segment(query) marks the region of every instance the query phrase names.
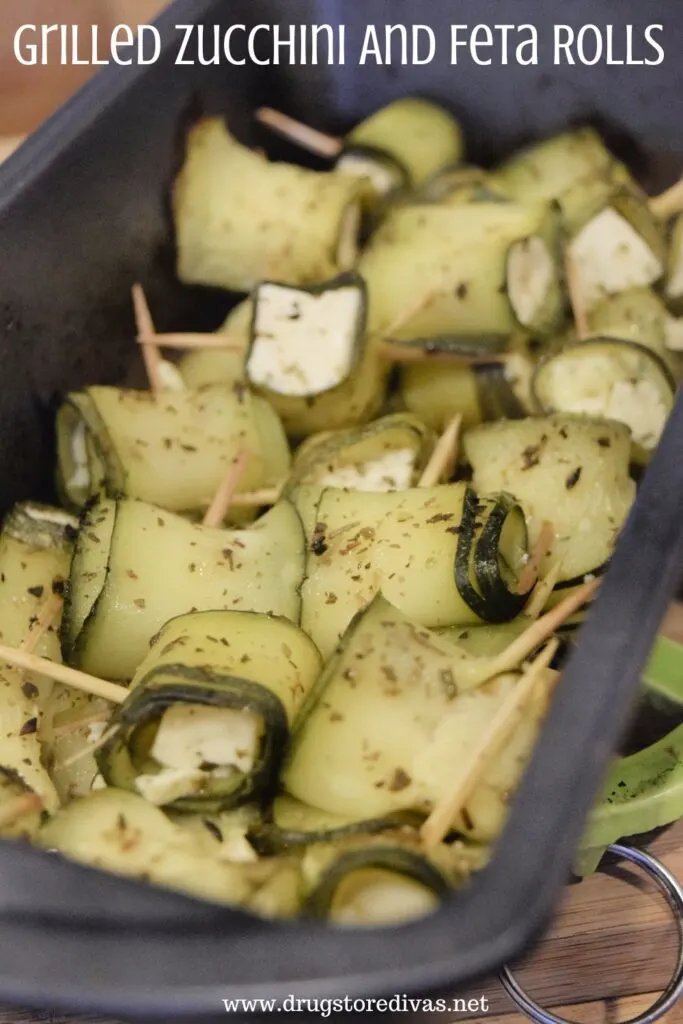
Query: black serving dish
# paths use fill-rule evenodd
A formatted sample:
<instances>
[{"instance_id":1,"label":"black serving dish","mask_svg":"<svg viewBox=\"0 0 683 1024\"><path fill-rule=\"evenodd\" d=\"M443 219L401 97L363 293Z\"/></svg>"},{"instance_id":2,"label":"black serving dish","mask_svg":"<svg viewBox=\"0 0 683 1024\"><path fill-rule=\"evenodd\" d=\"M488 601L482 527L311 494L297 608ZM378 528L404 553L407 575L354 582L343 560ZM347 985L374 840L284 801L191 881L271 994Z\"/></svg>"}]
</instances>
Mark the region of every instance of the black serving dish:
<instances>
[{"instance_id":1,"label":"black serving dish","mask_svg":"<svg viewBox=\"0 0 683 1024\"><path fill-rule=\"evenodd\" d=\"M538 4L516 0L462 0L457 6L446 2L314 0L179 0L158 23L165 44L160 62L145 68L106 68L2 167L0 177L0 512L17 499L50 495L53 454L51 426L55 397L66 388L120 381L129 369L133 332L129 286L143 281L160 328L213 328L226 307L226 297L176 285L167 191L180 158L184 127L200 111L225 112L236 135L257 140L251 113L266 102L326 130L339 131L395 96L418 91L440 99L461 115L478 157L485 158L574 122L591 121L605 129L611 142L651 182L666 185L683 162L683 15L667 0L579 0ZM0 843L0 1002L79 1012L100 1012L131 1020L199 1022L227 1017L222 999L391 995L451 990L489 973L530 945L546 924L569 871L584 819L632 711L641 670L683 565L683 401L679 398L588 622L561 682L549 717L491 866L427 920L376 933L349 933L310 923L274 924L66 863L51 855ZM359 53L359 36L367 22L429 22L440 40L447 39L449 22L535 23L544 42L537 67L449 65L448 45L426 66L314 66L176 67L177 24L280 22L346 24L349 53ZM553 22L613 24L616 39L629 23L640 36L645 23L664 24L665 61L659 66L553 66L548 47Z\"/></svg>"}]
</instances>

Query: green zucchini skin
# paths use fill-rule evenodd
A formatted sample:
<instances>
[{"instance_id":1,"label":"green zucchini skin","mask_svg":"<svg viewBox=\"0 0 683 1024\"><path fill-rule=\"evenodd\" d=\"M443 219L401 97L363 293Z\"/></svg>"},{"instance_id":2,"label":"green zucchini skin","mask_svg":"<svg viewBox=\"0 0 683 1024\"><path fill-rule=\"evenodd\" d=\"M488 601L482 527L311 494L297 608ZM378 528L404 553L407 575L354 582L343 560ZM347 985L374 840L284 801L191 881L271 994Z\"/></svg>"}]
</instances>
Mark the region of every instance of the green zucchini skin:
<instances>
[{"instance_id":1,"label":"green zucchini skin","mask_svg":"<svg viewBox=\"0 0 683 1024\"><path fill-rule=\"evenodd\" d=\"M409 810L399 810L383 816L327 827L307 828L295 829L278 822L278 798L263 815L263 820L253 825L247 833L249 841L260 855L272 855L300 849L318 843L331 843L343 841L362 836L373 836L402 827L418 828L425 816Z\"/></svg>"},{"instance_id":2,"label":"green zucchini skin","mask_svg":"<svg viewBox=\"0 0 683 1024\"><path fill-rule=\"evenodd\" d=\"M481 335L465 336L442 334L431 337L418 337L406 339L391 339L394 348L408 352L419 351L427 361L432 360L437 364L440 359L449 358L475 359L484 355L488 356L506 352L509 345L509 333L486 333Z\"/></svg>"},{"instance_id":3,"label":"green zucchini skin","mask_svg":"<svg viewBox=\"0 0 683 1024\"><path fill-rule=\"evenodd\" d=\"M423 856L396 843L352 850L342 853L323 873L315 886L304 901L301 916L318 919L327 919L335 893L342 880L354 871L369 868L380 868L416 881L435 894L439 900L444 900L450 891L446 878Z\"/></svg>"},{"instance_id":4,"label":"green zucchini skin","mask_svg":"<svg viewBox=\"0 0 683 1024\"><path fill-rule=\"evenodd\" d=\"M132 690L128 699L115 711L110 724L113 734L97 751L98 767L108 786L135 792L135 779L143 768L134 752L141 732L176 702L253 711L261 716L266 726L258 755L251 773L247 775L238 772L213 786L205 793L177 799L167 806L179 811L215 813L235 807L257 798L266 799L272 795L288 734L287 716L282 702L264 687L242 678L219 676L207 668L193 667L194 685L187 684L187 668L182 665L165 665L161 674L172 681L155 683L157 673L153 670Z\"/></svg>"},{"instance_id":5,"label":"green zucchini skin","mask_svg":"<svg viewBox=\"0 0 683 1024\"><path fill-rule=\"evenodd\" d=\"M405 96L386 105L364 119L350 131L345 140L346 147L369 147L388 156L403 169L412 188L418 187L446 167L458 163L463 157L464 144L461 126L451 113L434 101L415 96Z\"/></svg>"},{"instance_id":6,"label":"green zucchini skin","mask_svg":"<svg viewBox=\"0 0 683 1024\"><path fill-rule=\"evenodd\" d=\"M478 518L485 509L487 501L482 501L472 489L468 488L465 496L454 570L456 585L462 598L480 619L489 623L499 623L508 621L520 614L529 597L530 589L524 593L519 593L509 588L503 578L501 570L500 542L502 531L509 516L519 516L525 539L526 533L523 513L520 506L510 495L502 494L489 501L490 509L483 523Z\"/></svg>"}]
</instances>

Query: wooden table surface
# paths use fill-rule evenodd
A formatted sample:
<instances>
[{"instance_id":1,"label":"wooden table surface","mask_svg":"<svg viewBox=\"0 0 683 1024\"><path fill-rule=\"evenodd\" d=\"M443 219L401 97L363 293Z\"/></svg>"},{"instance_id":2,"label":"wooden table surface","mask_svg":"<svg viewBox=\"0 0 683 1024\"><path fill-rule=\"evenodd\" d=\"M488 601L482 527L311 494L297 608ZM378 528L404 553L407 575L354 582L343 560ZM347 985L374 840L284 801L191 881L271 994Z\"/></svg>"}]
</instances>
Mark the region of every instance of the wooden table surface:
<instances>
[{"instance_id":1,"label":"wooden table surface","mask_svg":"<svg viewBox=\"0 0 683 1024\"><path fill-rule=\"evenodd\" d=\"M526 990L543 1006L580 1024L617 1024L645 1010L669 981L677 953L677 933L668 906L652 885L637 871L625 866L606 874L599 874L568 888L551 929L533 955L517 971ZM491 1012L474 1020L471 1024L513 1024L527 1019L513 1010L510 1001L496 980L472 989L471 996L488 995ZM677 876L683 880L683 821L654 841L651 848ZM0 1011L0 1024L121 1024L112 1020L66 1017L49 1013L39 1014L15 1010ZM683 605L672 609L665 626L666 633L683 642ZM10 154L21 139L0 137L0 161ZM665 1018L667 1024L683 1024L683 1002Z\"/></svg>"}]
</instances>

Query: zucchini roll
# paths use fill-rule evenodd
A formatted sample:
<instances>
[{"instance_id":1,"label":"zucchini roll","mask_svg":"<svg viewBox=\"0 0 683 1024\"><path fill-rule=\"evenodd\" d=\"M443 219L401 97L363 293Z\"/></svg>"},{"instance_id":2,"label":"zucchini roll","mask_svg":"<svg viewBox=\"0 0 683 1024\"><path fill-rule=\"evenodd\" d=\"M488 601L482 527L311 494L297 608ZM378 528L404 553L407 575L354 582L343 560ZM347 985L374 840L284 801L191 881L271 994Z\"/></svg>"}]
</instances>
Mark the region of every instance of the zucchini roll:
<instances>
[{"instance_id":1,"label":"zucchini roll","mask_svg":"<svg viewBox=\"0 0 683 1024\"><path fill-rule=\"evenodd\" d=\"M400 399L408 410L418 416L432 429L439 431L452 416L460 412L465 428L487 421L501 418L512 419L521 418L531 411L528 395L529 384L534 373L534 362L526 353L508 351L501 355L501 362L488 361L477 364L431 362L427 359L401 368L399 383Z\"/></svg>"},{"instance_id":2,"label":"zucchini roll","mask_svg":"<svg viewBox=\"0 0 683 1024\"><path fill-rule=\"evenodd\" d=\"M243 867L207 854L191 835L173 823L162 811L134 793L108 788L72 801L47 822L36 838L40 845L75 861L119 875L141 879L200 898L226 904L245 905L251 894L251 888Z\"/></svg>"},{"instance_id":3,"label":"zucchini roll","mask_svg":"<svg viewBox=\"0 0 683 1024\"><path fill-rule=\"evenodd\" d=\"M532 548L538 538L544 521L552 524L555 536L540 570L544 572L560 561L559 581L573 581L602 570L610 557L617 537L635 497L635 485L628 475L631 441L629 428L616 422L571 415L553 415L510 422L502 421L477 427L467 432L464 438L464 453L473 471L473 486L478 492L505 491L515 496L525 511Z\"/></svg>"},{"instance_id":4,"label":"zucchini roll","mask_svg":"<svg viewBox=\"0 0 683 1024\"><path fill-rule=\"evenodd\" d=\"M671 229L668 245L667 271L665 285L665 294L667 300L679 316L683 311L683 214L679 214L675 220Z\"/></svg>"},{"instance_id":5,"label":"zucchini roll","mask_svg":"<svg viewBox=\"0 0 683 1024\"><path fill-rule=\"evenodd\" d=\"M666 360L668 352L683 348L683 321L671 316L664 302L651 288L636 287L608 297L590 312L588 318L591 335L622 339L643 345L653 350Z\"/></svg>"},{"instance_id":6,"label":"zucchini roll","mask_svg":"<svg viewBox=\"0 0 683 1024\"><path fill-rule=\"evenodd\" d=\"M403 490L414 486L432 451L434 438L418 418L405 413L397 413L380 418L367 425L343 431L328 431L311 437L297 450L288 483L289 487L312 486L368 491L388 491Z\"/></svg>"},{"instance_id":7,"label":"zucchini roll","mask_svg":"<svg viewBox=\"0 0 683 1024\"><path fill-rule=\"evenodd\" d=\"M26 641L46 601L54 594L63 594L68 573L76 521L62 511L44 506L24 504L15 507L5 519L0 536L0 637L4 646L19 647ZM13 791L18 785L35 793L49 812L60 804L57 792L43 764L43 714L53 686L52 680L3 665L0 669L0 693L3 736L0 763L6 780L19 780L9 788ZM60 661L59 622L58 614L38 640L34 652L55 661Z\"/></svg>"},{"instance_id":8,"label":"zucchini roll","mask_svg":"<svg viewBox=\"0 0 683 1024\"><path fill-rule=\"evenodd\" d=\"M660 280L666 268L666 243L662 226L650 211L646 194L634 182L595 182L588 188L582 183L576 187L576 193L565 201L569 237L568 252L576 272L577 288L586 309L590 310L605 297L638 286L648 286Z\"/></svg>"},{"instance_id":9,"label":"zucchini roll","mask_svg":"<svg viewBox=\"0 0 683 1024\"><path fill-rule=\"evenodd\" d=\"M244 357L248 348L253 311L252 298L247 298L234 307L216 334L229 336L231 344L242 345L242 350L206 348L189 349L182 355L177 367L186 386L192 390L219 383L233 387L244 380Z\"/></svg>"},{"instance_id":10,"label":"zucchini roll","mask_svg":"<svg viewBox=\"0 0 683 1024\"><path fill-rule=\"evenodd\" d=\"M432 177L415 196L416 201L424 203L436 203L442 205L457 205L482 202L508 202L512 200L497 184L491 173L475 166L456 165L445 169Z\"/></svg>"},{"instance_id":11,"label":"zucchini roll","mask_svg":"<svg viewBox=\"0 0 683 1024\"><path fill-rule=\"evenodd\" d=\"M77 507L102 490L109 496L141 499L173 512L199 513L208 507L228 468L242 450L250 457L237 489L250 490L279 483L289 470L290 452L281 423L270 405L239 383L233 387L217 383L195 391L153 393L109 387L93 387L71 396L60 410L57 421L60 488L69 504Z\"/></svg>"},{"instance_id":12,"label":"zucchini roll","mask_svg":"<svg viewBox=\"0 0 683 1024\"><path fill-rule=\"evenodd\" d=\"M468 341L482 351L500 351L510 335L522 328L543 334L557 332L565 319L565 299L559 247L559 219L551 208L525 207L517 204L480 203L448 207L428 205L400 207L387 218L358 262L358 271L366 280L369 298L369 328L371 335L390 335L392 340L447 339L458 342ZM402 327L393 327L408 315Z\"/></svg>"},{"instance_id":13,"label":"zucchini roll","mask_svg":"<svg viewBox=\"0 0 683 1024\"><path fill-rule=\"evenodd\" d=\"M357 159L361 155L374 162L381 153L386 165L387 158L401 170L411 188L417 188L446 167L461 162L464 149L462 131L456 119L438 104L416 97L404 97L385 106L361 122L347 134L341 160L349 164L349 159Z\"/></svg>"},{"instance_id":14,"label":"zucchini roll","mask_svg":"<svg viewBox=\"0 0 683 1024\"><path fill-rule=\"evenodd\" d=\"M386 152L371 146L349 146L342 151L335 165L335 172L363 180L365 187L363 198L370 229L391 203L407 192L409 185L409 175L400 163Z\"/></svg>"},{"instance_id":15,"label":"zucchini roll","mask_svg":"<svg viewBox=\"0 0 683 1024\"><path fill-rule=\"evenodd\" d=\"M450 642L421 627L379 597L353 621L303 707L296 724L282 779L285 789L300 801L330 813L370 820L401 810L426 811L448 791L456 774L470 758L483 732L519 680L514 673L489 680L488 659L472 659ZM508 794L516 785L531 750L549 699L546 686L540 686L520 717L519 724L503 751L491 762L454 827L459 831L485 843L497 834L505 818Z\"/></svg>"},{"instance_id":16,"label":"zucchini roll","mask_svg":"<svg viewBox=\"0 0 683 1024\"><path fill-rule=\"evenodd\" d=\"M335 925L345 927L379 927L398 924L426 916L435 911L449 893L448 881L415 842L409 843L401 834L384 836L379 840L350 840L311 847L305 854L302 863L302 878L306 895L303 906L304 916L324 919Z\"/></svg>"},{"instance_id":17,"label":"zucchini roll","mask_svg":"<svg viewBox=\"0 0 683 1024\"><path fill-rule=\"evenodd\" d=\"M528 595L518 592L518 582L528 555L527 534L523 510L507 495L479 499L465 483L379 494L325 489L319 499L302 592L302 624L326 658L330 655L354 615L378 592L416 621L429 627L510 619L520 612Z\"/></svg>"},{"instance_id":18,"label":"zucchini roll","mask_svg":"<svg viewBox=\"0 0 683 1024\"><path fill-rule=\"evenodd\" d=\"M333 843L357 837L376 835L401 828L409 833L411 829L417 829L424 819L423 815L408 811L397 811L380 818L361 820L351 817L329 813L306 805L286 794L277 797L264 816L264 820L253 825L248 832L249 840L260 854L273 854L296 850L320 843Z\"/></svg>"},{"instance_id":19,"label":"zucchini roll","mask_svg":"<svg viewBox=\"0 0 683 1024\"><path fill-rule=\"evenodd\" d=\"M281 501L246 530L210 529L139 501L122 500L118 502L103 498L87 509L82 519L71 567L62 638L66 659L84 670L108 679L129 680L148 650L149 641L167 620L191 610L233 610L272 613L298 622L300 607L300 588L305 558L305 541L299 516L289 501Z\"/></svg>"},{"instance_id":20,"label":"zucchini roll","mask_svg":"<svg viewBox=\"0 0 683 1024\"><path fill-rule=\"evenodd\" d=\"M296 288L274 282L262 282L254 293L254 307L250 345L245 364L246 379L279 413L290 436L301 436L325 428L350 425L372 415L382 401L386 372L372 355L363 349L367 314L367 297L363 280L355 274L343 274L331 281L308 288Z\"/></svg>"},{"instance_id":21,"label":"zucchini roll","mask_svg":"<svg viewBox=\"0 0 683 1024\"><path fill-rule=\"evenodd\" d=\"M108 785L137 792L154 804L186 811L215 812L270 793L275 783L290 724L321 669L320 655L310 639L291 622L259 613L206 611L181 616L168 622L154 639L132 681L130 697L113 713L107 738L96 754L101 774Z\"/></svg>"},{"instance_id":22,"label":"zucchini roll","mask_svg":"<svg viewBox=\"0 0 683 1024\"><path fill-rule=\"evenodd\" d=\"M182 283L212 286L247 293L263 279L274 278L292 284L306 284L323 280L351 267L356 259L363 179L332 173L321 173L285 163L273 163L234 140L220 118L204 118L190 132L184 165L175 183L173 203L177 245L177 273Z\"/></svg>"},{"instance_id":23,"label":"zucchini roll","mask_svg":"<svg viewBox=\"0 0 683 1024\"><path fill-rule=\"evenodd\" d=\"M538 366L533 381L533 392L538 406L543 413L561 412L599 416L625 424L630 429L634 445L634 461L645 461L658 442L673 405L677 384L664 358L652 348L621 338L593 337L567 346L543 359Z\"/></svg>"},{"instance_id":24,"label":"zucchini roll","mask_svg":"<svg viewBox=\"0 0 683 1024\"><path fill-rule=\"evenodd\" d=\"M558 199L561 203L568 192L591 181L609 179L614 172L617 162L598 133L592 128L584 127L554 136L515 153L498 167L493 175L494 183L518 202L542 203Z\"/></svg>"}]
</instances>

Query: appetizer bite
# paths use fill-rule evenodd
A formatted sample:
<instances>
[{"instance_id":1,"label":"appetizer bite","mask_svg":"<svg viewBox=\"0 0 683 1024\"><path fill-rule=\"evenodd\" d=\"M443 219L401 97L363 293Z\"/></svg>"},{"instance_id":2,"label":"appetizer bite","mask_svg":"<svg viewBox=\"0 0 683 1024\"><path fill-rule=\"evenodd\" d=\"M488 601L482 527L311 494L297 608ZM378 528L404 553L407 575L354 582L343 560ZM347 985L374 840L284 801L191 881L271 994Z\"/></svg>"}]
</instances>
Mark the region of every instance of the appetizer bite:
<instances>
[{"instance_id":1,"label":"appetizer bite","mask_svg":"<svg viewBox=\"0 0 683 1024\"><path fill-rule=\"evenodd\" d=\"M343 927L377 927L427 915L489 862L561 677L563 664L605 572L636 494L637 482L662 434L680 377L683 227L672 197L651 200L594 131L580 128L546 140L488 170L466 163L461 127L449 111L408 96L375 113L341 139L329 138L271 110L258 111L260 123L321 152L330 166L317 171L270 159L242 144L218 117L194 125L172 196L179 282L232 292L233 311L215 333L158 334L139 284L132 294L149 390L93 385L64 396L56 422L56 507L21 504L7 514L0 535L0 648L4 733L0 748L0 836L24 839L78 862L275 918L315 917ZM680 724L662 740L615 763L578 851L577 873L592 871L609 842L683 815L682 736ZM679 646L660 640L642 683L647 699L680 713Z\"/></svg>"}]
</instances>

